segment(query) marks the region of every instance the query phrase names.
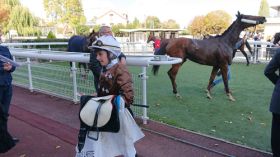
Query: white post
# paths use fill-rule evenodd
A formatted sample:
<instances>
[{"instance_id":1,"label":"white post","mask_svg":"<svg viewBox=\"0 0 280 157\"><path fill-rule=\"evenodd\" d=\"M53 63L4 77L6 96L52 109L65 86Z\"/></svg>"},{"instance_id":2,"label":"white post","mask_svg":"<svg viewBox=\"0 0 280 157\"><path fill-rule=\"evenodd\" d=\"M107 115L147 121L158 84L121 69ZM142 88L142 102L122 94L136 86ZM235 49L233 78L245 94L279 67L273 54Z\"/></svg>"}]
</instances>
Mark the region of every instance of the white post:
<instances>
[{"instance_id":1,"label":"white post","mask_svg":"<svg viewBox=\"0 0 280 157\"><path fill-rule=\"evenodd\" d=\"M258 49L256 42L254 45L254 52L253 63L256 64L256 58L258 51L257 53Z\"/></svg>"},{"instance_id":2,"label":"white post","mask_svg":"<svg viewBox=\"0 0 280 157\"><path fill-rule=\"evenodd\" d=\"M27 63L28 73L29 85L29 89L32 93L33 91L33 87L32 76L31 67L31 63L30 58L27 58Z\"/></svg>"},{"instance_id":3,"label":"white post","mask_svg":"<svg viewBox=\"0 0 280 157\"><path fill-rule=\"evenodd\" d=\"M146 71L147 67L146 66L142 66L142 72L140 76L142 81L142 105L147 106L147 90L146 88L147 82L148 76L147 78ZM143 107L143 114L142 118L143 120L143 124L147 124L147 120L149 119L147 115L147 108L145 107Z\"/></svg>"},{"instance_id":4,"label":"white post","mask_svg":"<svg viewBox=\"0 0 280 157\"><path fill-rule=\"evenodd\" d=\"M76 63L74 62L72 62L71 73L72 71L73 85L73 99L74 103L77 103L78 101L77 92L78 94L77 89L77 85L76 70L77 72Z\"/></svg>"}]
</instances>

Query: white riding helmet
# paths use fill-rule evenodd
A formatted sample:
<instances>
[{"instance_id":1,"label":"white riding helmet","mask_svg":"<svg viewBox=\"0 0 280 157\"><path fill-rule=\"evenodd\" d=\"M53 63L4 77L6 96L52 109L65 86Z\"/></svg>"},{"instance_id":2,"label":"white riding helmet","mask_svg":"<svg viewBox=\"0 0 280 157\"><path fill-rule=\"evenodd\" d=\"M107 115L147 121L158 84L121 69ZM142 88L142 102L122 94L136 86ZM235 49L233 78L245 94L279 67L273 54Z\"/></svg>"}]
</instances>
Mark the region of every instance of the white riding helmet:
<instances>
[{"instance_id":1,"label":"white riding helmet","mask_svg":"<svg viewBox=\"0 0 280 157\"><path fill-rule=\"evenodd\" d=\"M121 54L121 50L119 42L112 36L102 36L98 38L97 38L95 42L93 42L92 46L89 46L89 49L100 49L105 50L111 53L116 57L117 57Z\"/></svg>"}]
</instances>

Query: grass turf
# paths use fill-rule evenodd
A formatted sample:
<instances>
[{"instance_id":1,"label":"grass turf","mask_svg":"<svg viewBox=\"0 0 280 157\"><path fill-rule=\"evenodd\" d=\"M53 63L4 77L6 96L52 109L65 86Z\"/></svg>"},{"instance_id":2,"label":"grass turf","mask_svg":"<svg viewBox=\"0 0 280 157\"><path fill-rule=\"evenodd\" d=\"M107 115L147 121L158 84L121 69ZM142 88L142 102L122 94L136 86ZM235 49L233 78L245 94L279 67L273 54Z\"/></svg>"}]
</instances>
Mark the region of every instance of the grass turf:
<instances>
[{"instance_id":1,"label":"grass turf","mask_svg":"<svg viewBox=\"0 0 280 157\"><path fill-rule=\"evenodd\" d=\"M231 79L229 83L230 88L233 92L233 96L236 98L236 102L230 102L225 94L223 84L216 85L212 91L213 100L207 100L205 91L212 68L208 66L204 66L191 62L186 62L180 70L177 76L177 81L178 91L183 98L178 100L172 93L172 87L167 72L170 66L161 66L159 72L158 76L153 76L151 72L151 67L148 68L147 72L149 76L147 88L147 101L150 106L148 113L150 118L159 121L197 132L220 138L236 143L259 149L266 151L270 151L270 139L271 115L268 108L273 88L272 84L263 74L265 64L252 64L248 67L244 64L238 64L236 63L231 66ZM134 71L133 67L131 70Z\"/></svg>"}]
</instances>

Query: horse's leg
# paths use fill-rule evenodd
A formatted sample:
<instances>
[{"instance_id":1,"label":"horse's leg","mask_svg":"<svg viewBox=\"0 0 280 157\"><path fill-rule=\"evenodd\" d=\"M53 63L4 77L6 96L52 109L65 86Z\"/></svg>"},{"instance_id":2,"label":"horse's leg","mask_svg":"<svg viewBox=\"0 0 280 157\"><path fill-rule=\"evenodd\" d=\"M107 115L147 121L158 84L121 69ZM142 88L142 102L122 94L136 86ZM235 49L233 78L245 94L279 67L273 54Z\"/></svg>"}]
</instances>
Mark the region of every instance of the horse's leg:
<instances>
[{"instance_id":1,"label":"horse's leg","mask_svg":"<svg viewBox=\"0 0 280 157\"><path fill-rule=\"evenodd\" d=\"M70 77L72 77L72 71L73 73L72 68L72 62L69 62L70 68Z\"/></svg>"},{"instance_id":2,"label":"horse's leg","mask_svg":"<svg viewBox=\"0 0 280 157\"><path fill-rule=\"evenodd\" d=\"M250 63L247 55L245 51L243 50L241 50L242 53L245 57L247 62L247 66L249 66Z\"/></svg>"},{"instance_id":3,"label":"horse's leg","mask_svg":"<svg viewBox=\"0 0 280 157\"><path fill-rule=\"evenodd\" d=\"M208 85L206 90L207 94L207 98L212 99L211 94L211 89L213 86L213 82L216 76L219 69L219 67L213 67L210 77Z\"/></svg>"},{"instance_id":4,"label":"horse's leg","mask_svg":"<svg viewBox=\"0 0 280 157\"><path fill-rule=\"evenodd\" d=\"M177 98L181 98L180 94L177 92L176 76L178 72L179 69L183 63L179 63L181 64L173 64L171 68L168 72L168 75L171 81L173 89L173 92Z\"/></svg>"},{"instance_id":5,"label":"horse's leg","mask_svg":"<svg viewBox=\"0 0 280 157\"><path fill-rule=\"evenodd\" d=\"M235 100L231 93L230 92L228 84L228 77L230 77L230 68L229 70L228 65L222 65L221 68L222 76L223 80L226 93L229 99L229 100L234 101L235 101Z\"/></svg>"},{"instance_id":6,"label":"horse's leg","mask_svg":"<svg viewBox=\"0 0 280 157\"><path fill-rule=\"evenodd\" d=\"M81 72L82 74L83 79L86 79L86 70L87 68L86 63L79 63L80 67L80 71L81 71L83 72ZM81 66L82 66L83 70L84 71L82 71Z\"/></svg>"},{"instance_id":7,"label":"horse's leg","mask_svg":"<svg viewBox=\"0 0 280 157\"><path fill-rule=\"evenodd\" d=\"M234 58L237 51L237 49L235 49L233 50L232 59Z\"/></svg>"}]
</instances>

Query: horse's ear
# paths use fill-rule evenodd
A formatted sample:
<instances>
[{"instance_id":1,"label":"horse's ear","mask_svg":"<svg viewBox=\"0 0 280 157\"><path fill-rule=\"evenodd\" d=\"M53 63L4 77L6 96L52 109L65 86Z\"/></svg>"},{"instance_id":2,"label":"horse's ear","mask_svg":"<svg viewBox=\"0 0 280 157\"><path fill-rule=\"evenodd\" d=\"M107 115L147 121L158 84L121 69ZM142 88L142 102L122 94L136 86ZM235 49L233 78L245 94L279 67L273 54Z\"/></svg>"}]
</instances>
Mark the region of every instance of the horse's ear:
<instances>
[{"instance_id":1,"label":"horse's ear","mask_svg":"<svg viewBox=\"0 0 280 157\"><path fill-rule=\"evenodd\" d=\"M241 16L239 11L238 10L236 17L239 18Z\"/></svg>"}]
</instances>

